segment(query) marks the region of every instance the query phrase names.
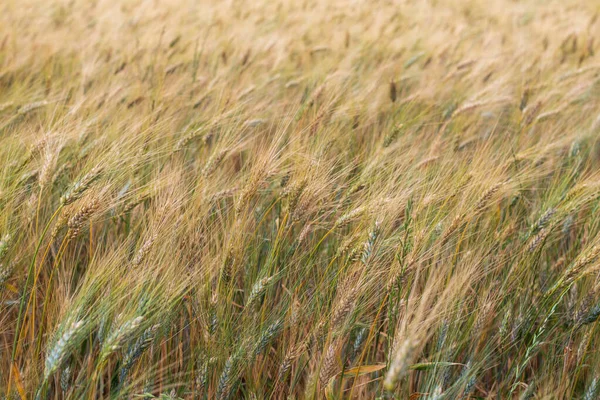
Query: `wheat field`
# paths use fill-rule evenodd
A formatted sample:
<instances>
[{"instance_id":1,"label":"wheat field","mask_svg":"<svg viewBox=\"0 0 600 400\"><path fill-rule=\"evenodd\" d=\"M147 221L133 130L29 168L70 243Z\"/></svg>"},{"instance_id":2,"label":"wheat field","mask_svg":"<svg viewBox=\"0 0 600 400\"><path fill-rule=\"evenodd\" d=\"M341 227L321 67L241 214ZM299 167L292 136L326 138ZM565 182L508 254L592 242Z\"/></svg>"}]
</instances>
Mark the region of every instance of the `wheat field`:
<instances>
[{"instance_id":1,"label":"wheat field","mask_svg":"<svg viewBox=\"0 0 600 400\"><path fill-rule=\"evenodd\" d=\"M0 398L16 399L599 399L600 335L600 113L599 4L592 0L247 0L1 0L0 5Z\"/></svg>"}]
</instances>

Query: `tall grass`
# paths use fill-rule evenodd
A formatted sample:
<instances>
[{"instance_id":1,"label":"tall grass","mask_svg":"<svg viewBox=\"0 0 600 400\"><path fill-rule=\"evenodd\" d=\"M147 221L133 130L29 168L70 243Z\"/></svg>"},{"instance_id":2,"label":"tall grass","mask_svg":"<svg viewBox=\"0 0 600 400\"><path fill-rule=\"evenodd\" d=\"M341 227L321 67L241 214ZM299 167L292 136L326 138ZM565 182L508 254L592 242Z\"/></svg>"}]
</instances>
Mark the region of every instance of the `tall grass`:
<instances>
[{"instance_id":1,"label":"tall grass","mask_svg":"<svg viewBox=\"0 0 600 400\"><path fill-rule=\"evenodd\" d=\"M0 2L0 396L9 399L178 398L189 399L384 398L473 399L478 398L595 399L599 395L600 239L600 66L596 51L600 9L594 1L475 0L377 2L357 1L167 1L7 0Z\"/></svg>"}]
</instances>

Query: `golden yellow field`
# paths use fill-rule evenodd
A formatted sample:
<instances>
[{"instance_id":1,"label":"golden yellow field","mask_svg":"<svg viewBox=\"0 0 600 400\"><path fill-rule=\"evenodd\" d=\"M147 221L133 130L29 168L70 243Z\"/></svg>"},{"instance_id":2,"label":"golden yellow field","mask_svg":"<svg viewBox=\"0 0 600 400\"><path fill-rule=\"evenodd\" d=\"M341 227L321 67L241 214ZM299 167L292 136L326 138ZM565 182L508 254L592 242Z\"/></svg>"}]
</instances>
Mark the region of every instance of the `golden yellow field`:
<instances>
[{"instance_id":1,"label":"golden yellow field","mask_svg":"<svg viewBox=\"0 0 600 400\"><path fill-rule=\"evenodd\" d=\"M593 0L411 0L399 1L317 0L0 0L0 399L568 399L599 399L600 235L600 4Z\"/></svg>"}]
</instances>

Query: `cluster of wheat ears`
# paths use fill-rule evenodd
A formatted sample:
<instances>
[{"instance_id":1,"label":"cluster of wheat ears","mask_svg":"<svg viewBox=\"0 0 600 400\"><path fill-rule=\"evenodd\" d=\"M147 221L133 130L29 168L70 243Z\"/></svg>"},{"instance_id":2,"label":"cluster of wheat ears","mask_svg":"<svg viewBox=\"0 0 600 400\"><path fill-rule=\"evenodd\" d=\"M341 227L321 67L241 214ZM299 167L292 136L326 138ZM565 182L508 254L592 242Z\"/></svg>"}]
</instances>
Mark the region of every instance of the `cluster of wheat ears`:
<instances>
[{"instance_id":1,"label":"cluster of wheat ears","mask_svg":"<svg viewBox=\"0 0 600 400\"><path fill-rule=\"evenodd\" d=\"M0 1L0 397L4 399L306 399L596 399L600 394L599 316L600 308L600 78L598 2L590 0L426 0L402 1L300 0L6 0Z\"/></svg>"}]
</instances>

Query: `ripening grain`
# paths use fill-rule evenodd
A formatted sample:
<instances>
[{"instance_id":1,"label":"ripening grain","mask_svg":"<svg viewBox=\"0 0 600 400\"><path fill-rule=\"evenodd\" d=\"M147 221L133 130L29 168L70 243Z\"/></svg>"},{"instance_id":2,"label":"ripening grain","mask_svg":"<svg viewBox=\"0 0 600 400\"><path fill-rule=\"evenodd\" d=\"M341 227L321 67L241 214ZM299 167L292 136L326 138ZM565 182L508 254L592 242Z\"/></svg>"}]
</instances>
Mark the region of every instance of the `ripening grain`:
<instances>
[{"instance_id":1,"label":"ripening grain","mask_svg":"<svg viewBox=\"0 0 600 400\"><path fill-rule=\"evenodd\" d=\"M4 0L0 2L0 398L13 399L513 399L595 399L599 397L600 239L600 113L599 3L591 0L402 0L396 1L292 0Z\"/></svg>"}]
</instances>

